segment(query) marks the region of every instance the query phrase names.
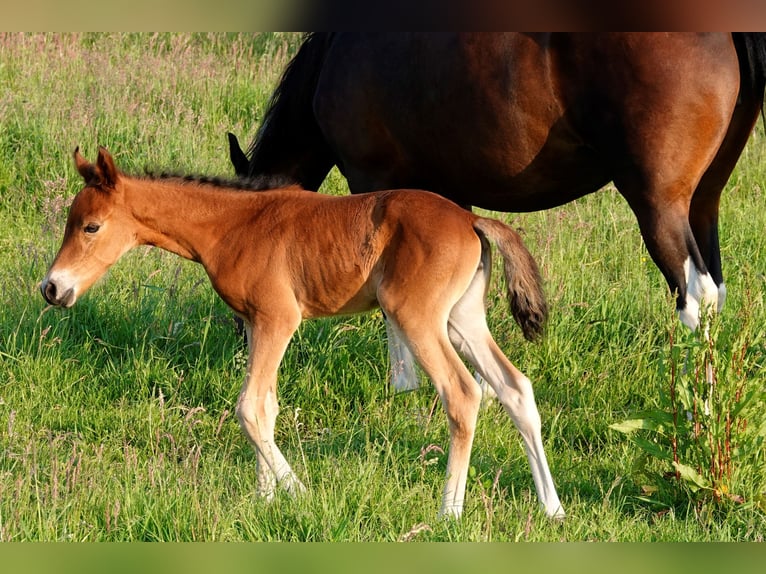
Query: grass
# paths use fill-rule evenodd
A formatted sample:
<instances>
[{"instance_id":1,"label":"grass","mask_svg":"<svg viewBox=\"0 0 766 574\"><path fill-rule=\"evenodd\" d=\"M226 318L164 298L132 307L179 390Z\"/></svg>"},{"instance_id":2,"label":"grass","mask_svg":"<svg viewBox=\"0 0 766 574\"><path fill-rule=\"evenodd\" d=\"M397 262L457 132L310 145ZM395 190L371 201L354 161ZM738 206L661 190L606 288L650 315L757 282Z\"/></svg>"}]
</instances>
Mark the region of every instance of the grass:
<instances>
[{"instance_id":1,"label":"grass","mask_svg":"<svg viewBox=\"0 0 766 574\"><path fill-rule=\"evenodd\" d=\"M660 365L669 352L669 334L676 320L664 280L645 252L633 214L615 190L608 189L558 209L525 215L495 214L520 227L543 272L552 313L542 343L526 343L510 317L498 282L490 293L490 326L507 355L534 381L549 462L568 516L562 524L549 522L538 507L528 466L516 431L497 403L486 405L480 416L463 520L449 523L436 518L446 461L448 426L430 385L405 395L388 392L385 332L379 313L304 323L289 348L281 369L277 440L310 491L296 500L280 495L269 505L255 498L255 458L232 413L244 370L244 353L227 308L215 297L200 267L160 251L141 248L129 254L71 310L47 309L36 288L58 247L68 201L81 185L70 156L76 144L92 159L98 144L107 145L127 171L155 168L210 174L229 174L225 132L234 131L244 143L255 133L271 90L300 39L296 34L228 35L20 35L0 35L0 437L0 541L226 541L230 540L333 541L762 541L766 518L754 501L766 491L763 467L752 469L738 489L745 502L710 508L687 498L648 499L633 468L639 449L608 426L642 410L658 408L666 381ZM766 150L760 124L725 191L721 219L722 247L729 297L721 323L757 331L766 319L763 296L766 250L763 186ZM763 389L765 349L761 341L749 347L748 385ZM346 194L344 180L334 172L322 191Z\"/></svg>"}]
</instances>

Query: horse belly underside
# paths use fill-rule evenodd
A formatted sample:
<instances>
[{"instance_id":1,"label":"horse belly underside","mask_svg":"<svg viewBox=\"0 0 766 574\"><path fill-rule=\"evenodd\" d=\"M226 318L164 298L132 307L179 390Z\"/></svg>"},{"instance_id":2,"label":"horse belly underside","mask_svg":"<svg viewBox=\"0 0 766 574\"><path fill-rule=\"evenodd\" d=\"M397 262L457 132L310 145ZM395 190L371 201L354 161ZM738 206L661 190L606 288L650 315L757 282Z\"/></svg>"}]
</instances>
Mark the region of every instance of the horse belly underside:
<instances>
[{"instance_id":1,"label":"horse belly underside","mask_svg":"<svg viewBox=\"0 0 766 574\"><path fill-rule=\"evenodd\" d=\"M654 160L647 149L632 147L631 134L651 132L637 124L659 122L651 128L664 139L663 117L679 116L688 102L676 96L683 84L697 82L686 61L684 74L676 83L652 84L652 78L630 76L633 69L645 74L648 66L664 67L664 74L684 58L682 47L690 56L722 49L720 39L690 36L526 34L338 35L326 59L313 104L319 125L338 156L338 164L354 193L394 187L420 187L445 195L457 203L504 211L533 211L558 206L603 187L622 169Z\"/></svg>"},{"instance_id":2,"label":"horse belly underside","mask_svg":"<svg viewBox=\"0 0 766 574\"><path fill-rule=\"evenodd\" d=\"M596 190L610 180L599 154L575 131L551 76L555 67L544 39L525 35L494 35L358 36L341 34L337 37L325 63L315 98L315 114L324 133L339 156L339 166L354 193L392 187L421 187L446 196L458 203L506 211L530 211L556 206Z\"/></svg>"}]
</instances>

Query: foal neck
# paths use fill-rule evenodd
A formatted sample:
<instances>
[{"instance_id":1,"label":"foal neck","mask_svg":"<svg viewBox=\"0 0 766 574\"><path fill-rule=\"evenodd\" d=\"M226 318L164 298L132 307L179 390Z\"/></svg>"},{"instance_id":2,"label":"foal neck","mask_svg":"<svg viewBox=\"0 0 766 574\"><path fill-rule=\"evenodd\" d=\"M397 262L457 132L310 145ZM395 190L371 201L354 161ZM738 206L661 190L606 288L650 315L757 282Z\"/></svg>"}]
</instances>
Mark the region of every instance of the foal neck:
<instances>
[{"instance_id":1,"label":"foal neck","mask_svg":"<svg viewBox=\"0 0 766 574\"><path fill-rule=\"evenodd\" d=\"M124 178L126 203L139 227L137 234L140 243L159 247L191 260L203 263L207 252L232 229L259 210L259 206L265 198L262 193L227 187L214 182L203 182L174 177L162 178Z\"/></svg>"}]
</instances>

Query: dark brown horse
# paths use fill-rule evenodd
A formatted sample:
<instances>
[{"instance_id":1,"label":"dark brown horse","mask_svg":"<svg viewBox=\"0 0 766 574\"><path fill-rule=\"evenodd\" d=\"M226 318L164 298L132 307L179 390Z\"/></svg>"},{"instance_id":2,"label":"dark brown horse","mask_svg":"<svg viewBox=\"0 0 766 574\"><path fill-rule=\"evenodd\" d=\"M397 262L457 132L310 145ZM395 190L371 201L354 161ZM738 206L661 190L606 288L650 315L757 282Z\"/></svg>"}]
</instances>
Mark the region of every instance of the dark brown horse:
<instances>
[{"instance_id":1,"label":"dark brown horse","mask_svg":"<svg viewBox=\"0 0 766 574\"><path fill-rule=\"evenodd\" d=\"M428 188L463 205L513 212L541 210L564 204L613 182L635 213L647 249L677 297L677 307L683 324L696 329L702 308L723 306L726 292L722 274L718 234L719 197L762 110L766 80L766 33L540 33L416 34L309 34L282 76L247 158L235 145L231 155L239 174L279 174L291 177L304 188L316 190L334 164L346 176L352 193L399 187Z\"/></svg>"}]
</instances>

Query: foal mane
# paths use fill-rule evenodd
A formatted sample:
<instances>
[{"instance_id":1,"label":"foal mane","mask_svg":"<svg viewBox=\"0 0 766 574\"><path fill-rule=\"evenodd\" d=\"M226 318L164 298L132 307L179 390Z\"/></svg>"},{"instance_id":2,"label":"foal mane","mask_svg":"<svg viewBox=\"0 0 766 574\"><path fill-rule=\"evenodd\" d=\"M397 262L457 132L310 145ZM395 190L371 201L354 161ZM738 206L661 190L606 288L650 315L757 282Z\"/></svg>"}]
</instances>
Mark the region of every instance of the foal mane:
<instances>
[{"instance_id":1,"label":"foal mane","mask_svg":"<svg viewBox=\"0 0 766 574\"><path fill-rule=\"evenodd\" d=\"M261 191L295 186L296 182L292 178L282 175L262 175L247 177L228 178L212 176L181 174L165 172L155 173L147 170L143 176L137 177L152 180L175 180L181 183L193 184L225 189L233 189L245 191Z\"/></svg>"}]
</instances>

